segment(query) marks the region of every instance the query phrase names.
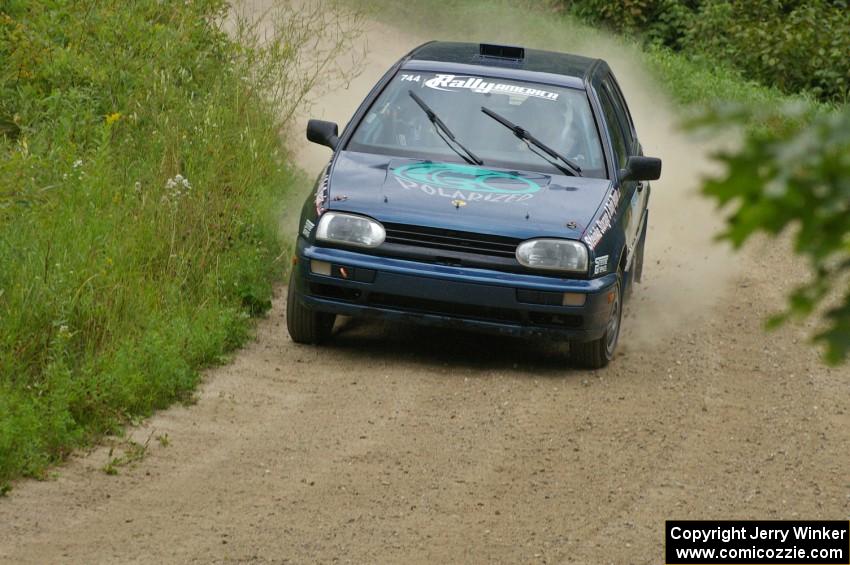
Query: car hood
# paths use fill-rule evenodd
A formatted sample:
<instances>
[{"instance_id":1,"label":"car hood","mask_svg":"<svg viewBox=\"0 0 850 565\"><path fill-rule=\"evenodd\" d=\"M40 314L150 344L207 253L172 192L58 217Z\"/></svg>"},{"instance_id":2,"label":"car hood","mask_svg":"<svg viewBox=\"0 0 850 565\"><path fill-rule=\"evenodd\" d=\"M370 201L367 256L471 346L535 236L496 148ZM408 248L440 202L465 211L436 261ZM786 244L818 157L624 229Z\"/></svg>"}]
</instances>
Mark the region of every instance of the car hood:
<instances>
[{"instance_id":1,"label":"car hood","mask_svg":"<svg viewBox=\"0 0 850 565\"><path fill-rule=\"evenodd\" d=\"M385 223L408 224L514 237L522 239L545 236L578 239L592 220L610 186L609 180L519 171L452 163L410 159L363 153L344 151L337 156L329 181L328 208L367 215Z\"/></svg>"}]
</instances>

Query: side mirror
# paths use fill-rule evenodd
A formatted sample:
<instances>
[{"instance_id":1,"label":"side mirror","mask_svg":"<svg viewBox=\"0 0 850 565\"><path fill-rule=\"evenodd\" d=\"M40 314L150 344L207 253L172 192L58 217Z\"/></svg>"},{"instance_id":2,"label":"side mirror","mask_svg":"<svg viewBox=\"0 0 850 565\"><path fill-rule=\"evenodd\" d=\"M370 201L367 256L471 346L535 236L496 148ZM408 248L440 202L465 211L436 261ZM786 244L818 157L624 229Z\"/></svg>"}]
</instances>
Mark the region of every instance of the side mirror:
<instances>
[{"instance_id":1,"label":"side mirror","mask_svg":"<svg viewBox=\"0 0 850 565\"><path fill-rule=\"evenodd\" d=\"M332 122L314 119L310 119L307 126L307 139L311 142L326 146L334 150L336 149L339 140L338 135L338 125Z\"/></svg>"},{"instance_id":2,"label":"side mirror","mask_svg":"<svg viewBox=\"0 0 850 565\"><path fill-rule=\"evenodd\" d=\"M660 178L662 166L661 159L650 157L636 156L629 157L625 168L620 170L620 176L622 181L645 181L656 180Z\"/></svg>"}]
</instances>

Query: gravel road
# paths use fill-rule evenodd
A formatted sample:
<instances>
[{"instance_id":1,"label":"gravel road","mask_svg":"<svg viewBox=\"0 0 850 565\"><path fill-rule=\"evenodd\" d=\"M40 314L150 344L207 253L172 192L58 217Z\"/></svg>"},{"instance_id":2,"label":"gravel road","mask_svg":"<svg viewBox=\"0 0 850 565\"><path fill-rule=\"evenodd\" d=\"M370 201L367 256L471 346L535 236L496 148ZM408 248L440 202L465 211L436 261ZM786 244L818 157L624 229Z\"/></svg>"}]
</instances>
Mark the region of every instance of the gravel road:
<instances>
[{"instance_id":1,"label":"gravel road","mask_svg":"<svg viewBox=\"0 0 850 565\"><path fill-rule=\"evenodd\" d=\"M784 293L804 275L782 243L759 242L736 257L709 243L718 221L694 192L699 173L706 170L704 147L678 134L666 102L629 63L611 60L633 109L647 153L664 157L664 180L653 184L652 219L644 280L628 310L620 353L611 367L594 373L571 369L559 345L370 322L339 323L334 343L321 348L294 345L286 335L282 290L269 317L259 323L256 341L234 356L232 363L208 372L194 404L162 411L131 432L138 442L150 441L144 458L107 476L108 445L74 457L47 481L20 481L0 504L0 561L9 563L190 562L204 563L367 562L431 562L662 563L664 519L682 518L849 519L850 508L850 369L826 369L805 340L813 328L804 324L765 334L761 321L781 305ZM358 102L383 70L423 38L373 22L366 26L370 52L365 73L346 89L337 89L316 100L312 115L345 123ZM312 176L329 157L325 149L304 144L296 159Z\"/></svg>"}]
</instances>

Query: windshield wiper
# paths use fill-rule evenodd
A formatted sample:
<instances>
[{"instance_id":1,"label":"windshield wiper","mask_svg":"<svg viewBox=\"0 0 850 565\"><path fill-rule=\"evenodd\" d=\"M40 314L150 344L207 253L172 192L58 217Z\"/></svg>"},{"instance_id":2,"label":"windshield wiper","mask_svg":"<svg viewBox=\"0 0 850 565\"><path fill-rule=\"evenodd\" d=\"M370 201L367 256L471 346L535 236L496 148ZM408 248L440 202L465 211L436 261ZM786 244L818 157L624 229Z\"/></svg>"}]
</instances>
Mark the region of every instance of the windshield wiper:
<instances>
[{"instance_id":1,"label":"windshield wiper","mask_svg":"<svg viewBox=\"0 0 850 565\"><path fill-rule=\"evenodd\" d=\"M535 137L528 131L489 109L482 106L481 111L507 128L511 130L515 136L526 143L531 151L562 171L574 176L581 176L581 168L576 164ZM561 161L563 165L549 159L540 153L531 149L532 145L536 147L551 157Z\"/></svg>"},{"instance_id":2,"label":"windshield wiper","mask_svg":"<svg viewBox=\"0 0 850 565\"><path fill-rule=\"evenodd\" d=\"M421 98L411 90L409 90L409 95L426 114L430 122L434 125L439 137L445 141L448 146L467 162L477 165L482 165L483 161L468 149L459 141L456 138L449 128ZM460 150L453 145L452 142L460 148Z\"/></svg>"}]
</instances>

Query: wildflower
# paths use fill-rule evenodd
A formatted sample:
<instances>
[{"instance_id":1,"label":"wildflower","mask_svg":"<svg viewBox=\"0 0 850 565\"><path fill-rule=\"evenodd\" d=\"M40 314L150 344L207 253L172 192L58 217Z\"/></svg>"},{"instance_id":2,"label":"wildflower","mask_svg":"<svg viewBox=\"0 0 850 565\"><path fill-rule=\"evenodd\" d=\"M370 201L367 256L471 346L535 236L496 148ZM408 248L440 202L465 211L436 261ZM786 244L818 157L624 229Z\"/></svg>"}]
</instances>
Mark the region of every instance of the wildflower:
<instances>
[{"instance_id":1,"label":"wildflower","mask_svg":"<svg viewBox=\"0 0 850 565\"><path fill-rule=\"evenodd\" d=\"M107 115L105 120L107 125L111 125L118 121L122 116L120 112L116 112Z\"/></svg>"},{"instance_id":2,"label":"wildflower","mask_svg":"<svg viewBox=\"0 0 850 565\"><path fill-rule=\"evenodd\" d=\"M73 161L72 167L73 169L77 169L83 165L83 161L80 159Z\"/></svg>"},{"instance_id":3,"label":"wildflower","mask_svg":"<svg viewBox=\"0 0 850 565\"><path fill-rule=\"evenodd\" d=\"M134 184L134 189L136 193L141 193L141 185L140 181L136 181Z\"/></svg>"},{"instance_id":4,"label":"wildflower","mask_svg":"<svg viewBox=\"0 0 850 565\"><path fill-rule=\"evenodd\" d=\"M166 190L171 191L171 198L175 201L186 194L191 188L191 184L188 179L177 173L174 177L167 180L165 186Z\"/></svg>"}]
</instances>

